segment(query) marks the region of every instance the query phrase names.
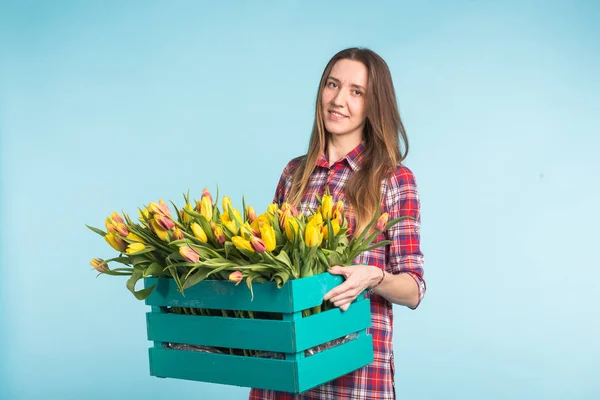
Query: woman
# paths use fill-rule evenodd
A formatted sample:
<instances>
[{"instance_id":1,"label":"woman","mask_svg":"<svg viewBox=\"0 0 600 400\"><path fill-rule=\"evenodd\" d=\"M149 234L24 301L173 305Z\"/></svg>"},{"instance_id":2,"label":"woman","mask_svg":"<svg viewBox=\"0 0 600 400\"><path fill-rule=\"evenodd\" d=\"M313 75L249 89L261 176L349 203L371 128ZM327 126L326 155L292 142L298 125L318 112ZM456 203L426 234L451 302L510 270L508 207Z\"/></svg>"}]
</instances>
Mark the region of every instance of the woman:
<instances>
[{"instance_id":1,"label":"woman","mask_svg":"<svg viewBox=\"0 0 600 400\"><path fill-rule=\"evenodd\" d=\"M394 358L392 346L392 303L403 305L415 310L425 293L425 283L423 279L423 256L420 250L420 222L419 199L413 173L401 164L407 153L408 143L398 110L391 75L385 61L370 49L350 48L337 53L328 63L321 78L317 99L316 115L307 155L294 159L284 168L273 202L280 204L286 201L296 205L301 212L307 214L318 207L314 192L322 196L327 186L334 201L343 200L347 205L346 215L349 223L349 234L359 233L373 217L380 201L382 213L388 212L390 220L402 216L411 216L380 235L374 241L389 239L392 244L363 254L354 260L353 266L333 266L329 273L344 275L345 281L324 296L344 312L363 290L369 290L371 302L372 324L368 331L373 336L374 350L374 362L349 374L298 395L266 390L252 389L249 399L395 399L394 374Z\"/></svg>"}]
</instances>

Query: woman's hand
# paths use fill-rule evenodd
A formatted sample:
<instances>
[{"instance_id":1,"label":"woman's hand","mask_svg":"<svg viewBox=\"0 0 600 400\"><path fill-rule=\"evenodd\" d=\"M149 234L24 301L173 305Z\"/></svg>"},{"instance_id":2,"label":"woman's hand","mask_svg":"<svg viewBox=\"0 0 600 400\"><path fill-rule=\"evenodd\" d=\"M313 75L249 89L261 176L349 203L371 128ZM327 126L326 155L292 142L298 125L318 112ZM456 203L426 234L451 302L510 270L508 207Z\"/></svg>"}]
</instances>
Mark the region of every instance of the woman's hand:
<instances>
[{"instance_id":1,"label":"woman's hand","mask_svg":"<svg viewBox=\"0 0 600 400\"><path fill-rule=\"evenodd\" d=\"M363 291L377 284L380 280L382 276L382 270L376 267L367 265L355 265L351 266L334 266L328 270L330 273L336 275L343 275L345 279L344 282L331 290L324 296L324 300L329 300L337 307L339 307L342 311L346 311L349 307L351 302L355 300Z\"/></svg>"}]
</instances>

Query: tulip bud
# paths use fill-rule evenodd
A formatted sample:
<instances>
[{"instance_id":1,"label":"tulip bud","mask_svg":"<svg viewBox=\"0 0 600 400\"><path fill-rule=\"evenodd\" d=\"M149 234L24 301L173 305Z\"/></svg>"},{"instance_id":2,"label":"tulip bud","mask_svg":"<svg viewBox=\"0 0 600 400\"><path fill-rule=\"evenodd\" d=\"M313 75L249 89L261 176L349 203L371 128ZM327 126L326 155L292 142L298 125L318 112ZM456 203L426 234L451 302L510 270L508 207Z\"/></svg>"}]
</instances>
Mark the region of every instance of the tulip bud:
<instances>
[{"instance_id":1,"label":"tulip bud","mask_svg":"<svg viewBox=\"0 0 600 400\"><path fill-rule=\"evenodd\" d=\"M270 224L259 224L259 230L261 235L261 239L265 242L267 252L268 251L273 251L276 247L276 237L274 229Z\"/></svg>"},{"instance_id":2,"label":"tulip bud","mask_svg":"<svg viewBox=\"0 0 600 400\"><path fill-rule=\"evenodd\" d=\"M265 242L261 239L255 236L251 236L250 238L250 242L252 246L257 253L261 253L265 251L266 250L266 246Z\"/></svg>"},{"instance_id":3,"label":"tulip bud","mask_svg":"<svg viewBox=\"0 0 600 400\"><path fill-rule=\"evenodd\" d=\"M117 213L116 212L112 212L111 217L112 221L116 223L124 223L124 221L122 217Z\"/></svg>"},{"instance_id":4,"label":"tulip bud","mask_svg":"<svg viewBox=\"0 0 600 400\"><path fill-rule=\"evenodd\" d=\"M248 206L246 212L247 218L250 223L252 223L257 217L255 209L251 206Z\"/></svg>"},{"instance_id":5,"label":"tulip bud","mask_svg":"<svg viewBox=\"0 0 600 400\"><path fill-rule=\"evenodd\" d=\"M384 230L388 222L388 219L389 217L387 213L383 213L385 214L381 214L377 221L375 225L375 230L380 232Z\"/></svg>"},{"instance_id":6,"label":"tulip bud","mask_svg":"<svg viewBox=\"0 0 600 400\"><path fill-rule=\"evenodd\" d=\"M191 215L184 211L186 210L191 211L193 211L193 208L191 204L187 203L184 206L184 210L181 210L180 211L181 220L185 223L189 223L191 219Z\"/></svg>"},{"instance_id":7,"label":"tulip bud","mask_svg":"<svg viewBox=\"0 0 600 400\"><path fill-rule=\"evenodd\" d=\"M337 210L334 210L333 213L333 219L335 219L338 223L341 226L343 223L343 218L342 213Z\"/></svg>"},{"instance_id":8,"label":"tulip bud","mask_svg":"<svg viewBox=\"0 0 600 400\"><path fill-rule=\"evenodd\" d=\"M116 250L120 252L123 252L127 247L127 243L120 237L112 233L108 233L108 234L104 236L104 237L108 244Z\"/></svg>"},{"instance_id":9,"label":"tulip bud","mask_svg":"<svg viewBox=\"0 0 600 400\"><path fill-rule=\"evenodd\" d=\"M182 231L179 228L175 227L174 227L172 231L172 234L173 240L179 240L184 239L184 235Z\"/></svg>"},{"instance_id":10,"label":"tulip bud","mask_svg":"<svg viewBox=\"0 0 600 400\"><path fill-rule=\"evenodd\" d=\"M203 197L200 203L200 212L204 218L208 221L212 221L213 210L213 206L211 202L210 197Z\"/></svg>"},{"instance_id":11,"label":"tulip bud","mask_svg":"<svg viewBox=\"0 0 600 400\"><path fill-rule=\"evenodd\" d=\"M155 214L154 217L155 221L159 224L161 228L167 231L171 230L175 225L173 221L168 217L163 215L157 214Z\"/></svg>"},{"instance_id":12,"label":"tulip bud","mask_svg":"<svg viewBox=\"0 0 600 400\"><path fill-rule=\"evenodd\" d=\"M234 208L233 207L230 199L228 196L224 196L222 200L223 213L228 214L229 214L229 210Z\"/></svg>"},{"instance_id":13,"label":"tulip bud","mask_svg":"<svg viewBox=\"0 0 600 400\"><path fill-rule=\"evenodd\" d=\"M276 215L278 210L278 204L276 203L271 203L273 204L269 204L267 209L268 213L273 214L271 215Z\"/></svg>"},{"instance_id":14,"label":"tulip bud","mask_svg":"<svg viewBox=\"0 0 600 400\"><path fill-rule=\"evenodd\" d=\"M298 215L298 211L297 208L290 204L291 203L284 202L281 206L280 210L284 212L285 212L289 211L293 216L297 216Z\"/></svg>"},{"instance_id":15,"label":"tulip bud","mask_svg":"<svg viewBox=\"0 0 600 400\"><path fill-rule=\"evenodd\" d=\"M326 220L327 218L331 218L332 214L333 201L332 196L328 195L324 195L322 198L321 210L323 219Z\"/></svg>"},{"instance_id":16,"label":"tulip bud","mask_svg":"<svg viewBox=\"0 0 600 400\"><path fill-rule=\"evenodd\" d=\"M342 200L338 200L334 207L334 210L340 212L341 214L344 210L344 204Z\"/></svg>"},{"instance_id":17,"label":"tulip bud","mask_svg":"<svg viewBox=\"0 0 600 400\"><path fill-rule=\"evenodd\" d=\"M171 212L168 206L163 200L159 200L159 204L157 204L153 202L150 203L148 207L149 211L155 214L159 214L167 217L171 216Z\"/></svg>"},{"instance_id":18,"label":"tulip bud","mask_svg":"<svg viewBox=\"0 0 600 400\"><path fill-rule=\"evenodd\" d=\"M191 225L192 233L193 231L194 236L202 242L207 244L208 239L206 234L202 227L198 224L198 223L194 222Z\"/></svg>"},{"instance_id":19,"label":"tulip bud","mask_svg":"<svg viewBox=\"0 0 600 400\"><path fill-rule=\"evenodd\" d=\"M286 225L286 221L290 218L292 217L292 215L291 210L287 209L284 211L282 207L282 210L279 211L279 224L282 229L284 229Z\"/></svg>"},{"instance_id":20,"label":"tulip bud","mask_svg":"<svg viewBox=\"0 0 600 400\"><path fill-rule=\"evenodd\" d=\"M213 199L210 193L206 187L203 189L202 198L208 198L209 201L211 205L214 204Z\"/></svg>"},{"instance_id":21,"label":"tulip bud","mask_svg":"<svg viewBox=\"0 0 600 400\"><path fill-rule=\"evenodd\" d=\"M140 243L144 243L144 240L140 237L132 232L131 232L126 236L126 240L127 239L131 241L139 242Z\"/></svg>"},{"instance_id":22,"label":"tulip bud","mask_svg":"<svg viewBox=\"0 0 600 400\"><path fill-rule=\"evenodd\" d=\"M220 244L223 244L226 240L225 234L224 233L221 227L220 227L213 222L212 221L211 226L213 230L213 234L216 242Z\"/></svg>"},{"instance_id":23,"label":"tulip bud","mask_svg":"<svg viewBox=\"0 0 600 400\"><path fill-rule=\"evenodd\" d=\"M250 242L242 237L240 236L232 236L232 241L235 247L239 249L249 250L247 251L253 252L255 251Z\"/></svg>"},{"instance_id":24,"label":"tulip bud","mask_svg":"<svg viewBox=\"0 0 600 400\"><path fill-rule=\"evenodd\" d=\"M149 221L151 230L162 240L164 241L168 241L169 240L169 236L168 231L162 228L155 220L156 219L150 219Z\"/></svg>"},{"instance_id":25,"label":"tulip bud","mask_svg":"<svg viewBox=\"0 0 600 400\"><path fill-rule=\"evenodd\" d=\"M97 271L102 273L107 271L108 269L108 267L104 260L100 258L95 258L91 260L90 265L92 265Z\"/></svg>"},{"instance_id":26,"label":"tulip bud","mask_svg":"<svg viewBox=\"0 0 600 400\"><path fill-rule=\"evenodd\" d=\"M305 242L308 247L313 247L318 246L321 244L323 237L320 226L313 222L309 222L306 226L305 233Z\"/></svg>"},{"instance_id":27,"label":"tulip bud","mask_svg":"<svg viewBox=\"0 0 600 400\"><path fill-rule=\"evenodd\" d=\"M125 237L129 234L129 231L126 225L122 223L117 223L115 226L116 231L120 236Z\"/></svg>"},{"instance_id":28,"label":"tulip bud","mask_svg":"<svg viewBox=\"0 0 600 400\"><path fill-rule=\"evenodd\" d=\"M333 232L334 236L338 234L340 230L340 226L337 219L334 219L330 221L333 229ZM328 229L328 225L324 225L323 228L323 235L324 239L328 239L329 237Z\"/></svg>"},{"instance_id":29,"label":"tulip bud","mask_svg":"<svg viewBox=\"0 0 600 400\"><path fill-rule=\"evenodd\" d=\"M292 217L293 218L288 218L285 227L285 233L287 238L291 241L293 241L295 236L297 236L299 231L299 225L296 219Z\"/></svg>"},{"instance_id":30,"label":"tulip bud","mask_svg":"<svg viewBox=\"0 0 600 400\"><path fill-rule=\"evenodd\" d=\"M110 218L106 218L105 222L105 226L107 230L108 233L111 233L116 234L117 232L116 228Z\"/></svg>"},{"instance_id":31,"label":"tulip bud","mask_svg":"<svg viewBox=\"0 0 600 400\"><path fill-rule=\"evenodd\" d=\"M145 249L145 245L141 243L132 243L127 247L126 252L128 254L136 253Z\"/></svg>"},{"instance_id":32,"label":"tulip bud","mask_svg":"<svg viewBox=\"0 0 600 400\"><path fill-rule=\"evenodd\" d=\"M192 263L195 263L199 261L199 254L192 248L188 246L182 246L179 248L179 252L182 257L188 261Z\"/></svg>"},{"instance_id":33,"label":"tulip bud","mask_svg":"<svg viewBox=\"0 0 600 400\"><path fill-rule=\"evenodd\" d=\"M234 271L229 275L228 280L236 283L237 284L243 279L243 275L241 271Z\"/></svg>"},{"instance_id":34,"label":"tulip bud","mask_svg":"<svg viewBox=\"0 0 600 400\"><path fill-rule=\"evenodd\" d=\"M312 222L316 225L320 226L319 227L323 225L323 220L321 212L317 211L319 212L317 212L308 218L309 223Z\"/></svg>"},{"instance_id":35,"label":"tulip bud","mask_svg":"<svg viewBox=\"0 0 600 400\"><path fill-rule=\"evenodd\" d=\"M138 209L139 220L142 222L146 222L149 218L149 212L147 208L145 208L142 210Z\"/></svg>"}]
</instances>

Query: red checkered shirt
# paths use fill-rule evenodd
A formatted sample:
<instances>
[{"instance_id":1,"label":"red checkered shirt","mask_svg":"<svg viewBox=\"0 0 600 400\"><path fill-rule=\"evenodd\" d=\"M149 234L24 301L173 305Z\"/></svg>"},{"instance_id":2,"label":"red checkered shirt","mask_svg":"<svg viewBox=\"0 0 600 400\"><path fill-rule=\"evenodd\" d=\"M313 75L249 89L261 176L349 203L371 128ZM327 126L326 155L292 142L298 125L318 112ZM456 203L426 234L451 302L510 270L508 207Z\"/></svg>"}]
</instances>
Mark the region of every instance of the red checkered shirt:
<instances>
[{"instance_id":1,"label":"red checkered shirt","mask_svg":"<svg viewBox=\"0 0 600 400\"><path fill-rule=\"evenodd\" d=\"M395 399L394 368L394 357L392 345L393 322L392 303L377 294L370 294L372 323L367 332L372 335L374 347L374 362L353 372L300 394L293 394L260 389L251 389L249 400L286 399L306 400L327 399L343 400L374 399ZM419 304L425 292L425 283L423 279L423 255L420 249L420 204L415 179L411 171L400 164L392 177L381 182L382 197L381 212L388 212L390 220L407 215L418 220L405 219L376 238L374 242L386 239L391 240L392 244L362 254L354 260L354 264L365 264L375 266L393 274L408 273L415 281L419 290ZM316 168L311 177L299 210L306 215L318 208L318 203L314 195L315 190L321 197L328 186L334 202L342 199L346 203L343 189L349 177L361 167L364 141L342 159L330 166L324 153L318 160ZM291 160L283 171L273 201L281 205L287 199L290 189L292 172L301 160L301 157ZM346 212L350 235L355 227L354 212L349 206Z\"/></svg>"}]
</instances>

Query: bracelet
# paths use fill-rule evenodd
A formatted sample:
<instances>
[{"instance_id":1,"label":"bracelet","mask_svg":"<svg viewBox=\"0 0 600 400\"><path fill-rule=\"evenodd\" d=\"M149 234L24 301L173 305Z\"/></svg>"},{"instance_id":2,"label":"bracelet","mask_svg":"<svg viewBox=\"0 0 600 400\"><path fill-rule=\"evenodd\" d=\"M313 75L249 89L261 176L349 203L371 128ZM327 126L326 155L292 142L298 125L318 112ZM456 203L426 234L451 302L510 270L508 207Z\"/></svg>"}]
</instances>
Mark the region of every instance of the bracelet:
<instances>
[{"instance_id":1,"label":"bracelet","mask_svg":"<svg viewBox=\"0 0 600 400\"><path fill-rule=\"evenodd\" d=\"M371 291L381 284L385 277L385 272L382 268L381 272L382 270L382 276L379 282L374 286L370 288Z\"/></svg>"}]
</instances>

